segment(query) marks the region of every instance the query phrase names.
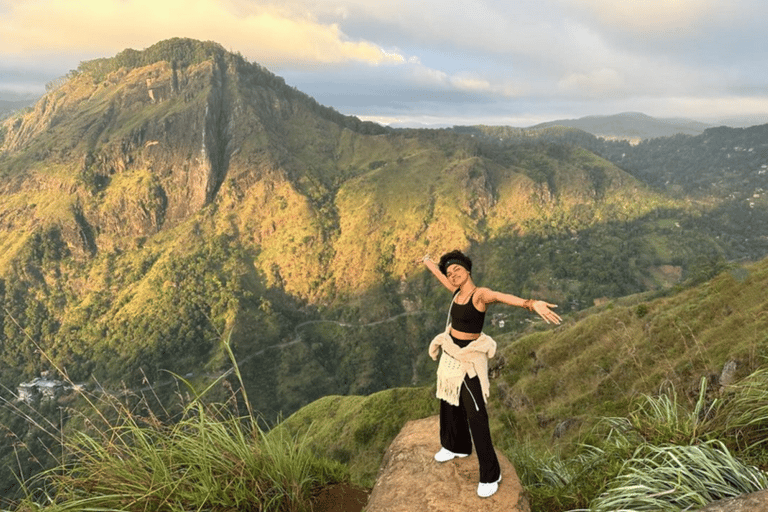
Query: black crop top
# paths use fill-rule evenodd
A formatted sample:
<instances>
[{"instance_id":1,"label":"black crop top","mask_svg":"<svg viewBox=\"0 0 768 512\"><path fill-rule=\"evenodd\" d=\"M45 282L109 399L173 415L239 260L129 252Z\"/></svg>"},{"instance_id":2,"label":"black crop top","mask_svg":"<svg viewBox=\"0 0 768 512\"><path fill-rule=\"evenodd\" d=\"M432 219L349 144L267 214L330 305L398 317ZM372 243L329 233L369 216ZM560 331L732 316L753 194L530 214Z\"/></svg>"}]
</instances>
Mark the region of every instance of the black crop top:
<instances>
[{"instance_id":1,"label":"black crop top","mask_svg":"<svg viewBox=\"0 0 768 512\"><path fill-rule=\"evenodd\" d=\"M483 326L486 312L477 310L473 303L474 291L465 305L459 304L454 301L450 310L451 322L451 326L458 331L466 333L481 333ZM458 294L459 290L455 293Z\"/></svg>"}]
</instances>

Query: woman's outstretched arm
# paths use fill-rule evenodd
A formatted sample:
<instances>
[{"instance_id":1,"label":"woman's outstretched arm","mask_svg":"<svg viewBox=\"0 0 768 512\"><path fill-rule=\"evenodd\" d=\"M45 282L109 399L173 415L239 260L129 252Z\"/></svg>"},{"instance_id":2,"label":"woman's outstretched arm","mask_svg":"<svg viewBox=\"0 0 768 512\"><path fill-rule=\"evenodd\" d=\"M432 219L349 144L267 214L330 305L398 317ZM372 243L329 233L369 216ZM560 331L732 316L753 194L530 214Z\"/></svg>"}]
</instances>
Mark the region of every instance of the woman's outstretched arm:
<instances>
[{"instance_id":1,"label":"woman's outstretched arm","mask_svg":"<svg viewBox=\"0 0 768 512\"><path fill-rule=\"evenodd\" d=\"M550 309L558 306L541 300L523 299L514 295L495 291L488 288L480 288L476 294L477 299L487 305L493 303L497 302L517 307L523 307L538 314L542 319L548 323L561 324L562 318Z\"/></svg>"}]
</instances>

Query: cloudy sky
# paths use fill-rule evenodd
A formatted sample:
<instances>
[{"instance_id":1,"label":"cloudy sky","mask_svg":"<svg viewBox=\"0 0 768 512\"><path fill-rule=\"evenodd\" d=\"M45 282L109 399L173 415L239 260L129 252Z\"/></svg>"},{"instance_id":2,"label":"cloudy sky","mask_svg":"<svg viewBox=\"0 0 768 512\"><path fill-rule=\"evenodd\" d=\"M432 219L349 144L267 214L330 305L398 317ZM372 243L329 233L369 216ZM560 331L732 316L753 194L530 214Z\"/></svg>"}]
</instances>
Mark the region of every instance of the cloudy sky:
<instances>
[{"instance_id":1,"label":"cloudy sky","mask_svg":"<svg viewBox=\"0 0 768 512\"><path fill-rule=\"evenodd\" d=\"M44 93L46 83L77 67L80 61L113 55L126 48L143 49L165 38L184 37L215 41L285 78L286 82L343 113L397 126L480 124L527 126L549 120L635 111L658 117L685 117L710 122L735 116L768 114L768 2L761 0L429 0L0 0L0 98Z\"/></svg>"}]
</instances>

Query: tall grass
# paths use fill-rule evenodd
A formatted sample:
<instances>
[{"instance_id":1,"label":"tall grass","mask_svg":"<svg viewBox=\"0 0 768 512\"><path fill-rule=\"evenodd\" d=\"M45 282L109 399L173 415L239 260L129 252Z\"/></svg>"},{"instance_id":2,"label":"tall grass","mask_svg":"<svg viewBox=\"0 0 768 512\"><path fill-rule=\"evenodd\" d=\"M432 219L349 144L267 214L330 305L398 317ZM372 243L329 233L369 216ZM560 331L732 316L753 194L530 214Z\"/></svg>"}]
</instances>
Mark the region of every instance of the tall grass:
<instances>
[{"instance_id":1,"label":"tall grass","mask_svg":"<svg viewBox=\"0 0 768 512\"><path fill-rule=\"evenodd\" d=\"M709 399L707 392L707 381L704 377L700 382L698 398L689 411L687 404L680 403L678 395L674 387L670 387L668 391L657 396L644 395L638 403L637 407L630 413L627 419L631 430L641 437L643 441L649 444L692 444L711 434L714 428L714 418L721 401L717 399Z\"/></svg>"},{"instance_id":2,"label":"tall grass","mask_svg":"<svg viewBox=\"0 0 768 512\"><path fill-rule=\"evenodd\" d=\"M648 511L681 512L700 508L713 501L768 488L768 474L749 463L756 462L766 464L764 445L768 431L768 369L761 369L714 397L703 378L696 401L692 403L681 402L673 387L657 396L642 396L627 417L603 418L592 431L590 444L584 443L576 455L565 458L550 454L538 455L522 448L516 450L511 456L523 484L529 492L533 509L542 512L558 512L569 509L596 512L635 512Z\"/></svg>"},{"instance_id":3,"label":"tall grass","mask_svg":"<svg viewBox=\"0 0 768 512\"><path fill-rule=\"evenodd\" d=\"M716 500L765 489L768 485L768 477L764 472L741 462L731 454L721 441L712 441L693 446L668 445L664 446L642 445L625 465L608 490L593 501L590 508L591 512L640 511L660 511L679 512L685 510L696 510Z\"/></svg>"},{"instance_id":4,"label":"tall grass","mask_svg":"<svg viewBox=\"0 0 768 512\"><path fill-rule=\"evenodd\" d=\"M59 466L37 476L45 482L35 496L28 497L18 508L19 512L42 510L47 512L86 511L186 512L191 511L256 511L299 512L311 510L312 499L324 485L348 479L348 473L343 465L315 455L309 448L304 437L289 436L283 429L273 432L263 431L252 411L241 417L231 404L206 404L189 383L180 378L195 395L174 422L162 422L153 413L137 414L116 399L111 399L110 422L89 422L89 430L66 436L63 442L65 455ZM234 358L227 344L235 373L239 376Z\"/></svg>"},{"instance_id":5,"label":"tall grass","mask_svg":"<svg viewBox=\"0 0 768 512\"><path fill-rule=\"evenodd\" d=\"M756 371L727 390L729 398L723 405L718 424L723 436L732 440L734 446L750 454L763 449L763 445L768 439L768 368L763 368Z\"/></svg>"},{"instance_id":6,"label":"tall grass","mask_svg":"<svg viewBox=\"0 0 768 512\"><path fill-rule=\"evenodd\" d=\"M48 487L55 496L51 501L50 511L101 510L150 511L228 510L255 511L308 511L313 495L322 485L344 478L343 466L313 456L300 439L268 435L259 429L257 423L229 416L225 410L200 405L186 410L183 419L171 425L141 424L139 418L122 414L121 423L92 434L80 433L67 440L69 462L44 475L50 480Z\"/></svg>"},{"instance_id":7,"label":"tall grass","mask_svg":"<svg viewBox=\"0 0 768 512\"><path fill-rule=\"evenodd\" d=\"M608 482L619 470L626 457L624 451L610 446L602 448L584 445L578 453L569 457L563 457L559 454L547 454L542 456L534 453L527 444L520 444L508 453L523 486L529 493L532 511L541 512L559 512L575 508L588 506L593 497L604 490Z\"/></svg>"}]
</instances>

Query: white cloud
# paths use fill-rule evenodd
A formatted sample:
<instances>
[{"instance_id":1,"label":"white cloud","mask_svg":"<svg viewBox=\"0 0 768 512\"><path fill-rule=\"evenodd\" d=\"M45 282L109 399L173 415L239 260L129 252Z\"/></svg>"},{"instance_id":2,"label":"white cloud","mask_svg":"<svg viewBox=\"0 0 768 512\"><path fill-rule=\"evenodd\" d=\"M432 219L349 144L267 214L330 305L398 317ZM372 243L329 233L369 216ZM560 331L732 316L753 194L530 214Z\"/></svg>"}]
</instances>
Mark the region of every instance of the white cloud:
<instances>
[{"instance_id":1,"label":"white cloud","mask_svg":"<svg viewBox=\"0 0 768 512\"><path fill-rule=\"evenodd\" d=\"M425 87L446 87L449 83L449 75L445 72L423 66L419 63L409 67L411 77L415 83Z\"/></svg>"},{"instance_id":2,"label":"white cloud","mask_svg":"<svg viewBox=\"0 0 768 512\"><path fill-rule=\"evenodd\" d=\"M560 88L566 91L579 93L580 95L598 97L612 94L623 89L626 85L623 76L616 69L604 68L587 73L572 73L563 78L558 84Z\"/></svg>"},{"instance_id":3,"label":"white cloud","mask_svg":"<svg viewBox=\"0 0 768 512\"><path fill-rule=\"evenodd\" d=\"M125 48L145 47L167 38L177 36L216 41L266 65L277 63L299 65L331 64L349 62L364 62L375 65L404 63L406 58L398 53L385 50L371 42L350 40L336 24L320 23L312 15L293 12L271 5L237 4L225 1L207 0L90 0L75 2L68 0L43 0L32 2L17 0L3 0L4 15L0 21L0 55L38 55L70 53L118 52Z\"/></svg>"},{"instance_id":4,"label":"white cloud","mask_svg":"<svg viewBox=\"0 0 768 512\"><path fill-rule=\"evenodd\" d=\"M381 37L386 37L388 32L393 32L412 45L428 47L439 47L448 53L455 53L458 57L463 51L471 50L497 54L514 53L538 58L564 48L565 39L559 35L562 22L556 14L561 11L557 3L553 14L552 3L558 0L472 0L457 1L431 0L391 0L384 2L377 0L283 0L295 10L303 9L310 10L321 16L339 20L337 12L345 12L344 24L360 21L364 30L380 30Z\"/></svg>"},{"instance_id":5,"label":"white cloud","mask_svg":"<svg viewBox=\"0 0 768 512\"><path fill-rule=\"evenodd\" d=\"M558 0L574 12L583 13L599 21L601 25L624 31L655 35L656 37L675 38L692 33L696 33L713 20L723 21L731 17L737 10L738 0Z\"/></svg>"},{"instance_id":6,"label":"white cloud","mask_svg":"<svg viewBox=\"0 0 768 512\"><path fill-rule=\"evenodd\" d=\"M545 116L566 117L637 109L655 115L700 115L709 108L715 112L750 109L765 112L767 42L761 25L768 14L768 3L758 0L487 0L442 1L438 0L111 0L0 0L0 65L5 71L0 82L30 85L30 70L42 70L54 60L60 75L80 60L113 55L126 48L141 49L173 36L215 41L269 68L327 104L351 113L390 115L419 111L428 122L429 112L481 112L502 122L499 105L514 118ZM751 101L735 96L744 91L754 91ZM374 110L357 110L368 101Z\"/></svg>"},{"instance_id":7,"label":"white cloud","mask_svg":"<svg viewBox=\"0 0 768 512\"><path fill-rule=\"evenodd\" d=\"M502 82L495 82L476 76L461 74L450 77L450 84L455 90L473 93L477 93L485 95L489 97L506 98L512 98L521 96L529 92L530 87L510 81Z\"/></svg>"},{"instance_id":8,"label":"white cloud","mask_svg":"<svg viewBox=\"0 0 768 512\"><path fill-rule=\"evenodd\" d=\"M459 90L482 92L487 92L492 90L492 85L486 80L475 76L458 75L451 77L450 84L455 88Z\"/></svg>"},{"instance_id":9,"label":"white cloud","mask_svg":"<svg viewBox=\"0 0 768 512\"><path fill-rule=\"evenodd\" d=\"M679 115L697 118L720 118L746 116L757 114L768 114L768 95L764 94L749 97L741 96L685 96L664 98L656 101L655 107L660 112L672 110L679 113ZM646 111L654 114L653 107Z\"/></svg>"}]
</instances>

